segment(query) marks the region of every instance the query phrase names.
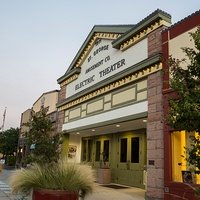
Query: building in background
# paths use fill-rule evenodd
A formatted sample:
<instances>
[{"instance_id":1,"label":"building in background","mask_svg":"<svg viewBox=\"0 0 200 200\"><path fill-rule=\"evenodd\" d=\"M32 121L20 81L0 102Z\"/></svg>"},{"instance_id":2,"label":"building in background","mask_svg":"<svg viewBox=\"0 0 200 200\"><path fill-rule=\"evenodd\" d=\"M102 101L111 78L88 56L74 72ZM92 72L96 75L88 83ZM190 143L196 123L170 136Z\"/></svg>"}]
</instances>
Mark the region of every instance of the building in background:
<instances>
[{"instance_id":1,"label":"building in background","mask_svg":"<svg viewBox=\"0 0 200 200\"><path fill-rule=\"evenodd\" d=\"M163 132L164 127L163 122L162 91L163 77L161 32L169 26L171 22L171 16L161 10L157 10L135 25L116 25L94 26L64 75L57 80L61 89L58 104L58 126L59 130L64 132L65 139L63 144L65 152L63 152L71 162L87 162L99 172L102 168L106 167L110 169L111 177L111 182L143 188L147 188L147 199L163 199L164 179L164 150L163 141L164 137Z\"/></svg>"},{"instance_id":2,"label":"building in background","mask_svg":"<svg viewBox=\"0 0 200 200\"><path fill-rule=\"evenodd\" d=\"M29 127L25 125L28 123L30 123L30 122L32 118L32 109L28 109L21 114L20 129L20 133L18 142L17 157L16 163L17 167L23 167L23 160L26 155L29 151L29 149L27 145L26 136L26 135L29 131Z\"/></svg>"},{"instance_id":3,"label":"building in background","mask_svg":"<svg viewBox=\"0 0 200 200\"><path fill-rule=\"evenodd\" d=\"M194 190L187 184L183 183L182 171L188 171L191 166L188 166L185 159L183 157L185 154L185 147L189 147L190 143L190 134L184 130L173 131L166 124L164 127L164 145L165 149L164 176L165 184L164 182L165 199L169 200L176 199L183 199L183 197L186 199L195 199ZM166 116L169 108L168 100L171 96L173 97L174 93L171 89L169 85L169 81L170 79L169 74L169 70L167 60L170 54L175 58L181 59L185 58L185 53L180 49L183 47L187 47L194 48L194 43L189 36L189 32L195 32L200 24L200 11L198 11L189 16L167 29L163 32L162 36L163 62L164 75L163 84L163 92L164 98L163 100L164 112ZM200 175L193 174L193 184L200 184Z\"/></svg>"},{"instance_id":4,"label":"building in background","mask_svg":"<svg viewBox=\"0 0 200 200\"><path fill-rule=\"evenodd\" d=\"M57 131L57 109L56 105L58 101L58 98L59 90L54 90L42 94L36 101L33 105L32 109L34 112L35 113L40 112L41 109L46 109L47 111L47 116L50 118L53 125L54 131L56 135Z\"/></svg>"},{"instance_id":5,"label":"building in background","mask_svg":"<svg viewBox=\"0 0 200 200\"><path fill-rule=\"evenodd\" d=\"M58 96L59 90L54 90L42 94L36 101L33 105L31 109L27 109L26 111L22 113L21 117L20 130L20 135L18 144L17 161L17 166L23 166L23 160L29 152L31 147L27 146L26 138L26 134L28 134L29 130L29 128L26 124L31 122L33 113L41 112L39 111L42 109L46 109L47 111L47 116L51 119L53 126L54 130L53 134L56 134L57 132L57 110L56 105L58 101Z\"/></svg>"}]
</instances>

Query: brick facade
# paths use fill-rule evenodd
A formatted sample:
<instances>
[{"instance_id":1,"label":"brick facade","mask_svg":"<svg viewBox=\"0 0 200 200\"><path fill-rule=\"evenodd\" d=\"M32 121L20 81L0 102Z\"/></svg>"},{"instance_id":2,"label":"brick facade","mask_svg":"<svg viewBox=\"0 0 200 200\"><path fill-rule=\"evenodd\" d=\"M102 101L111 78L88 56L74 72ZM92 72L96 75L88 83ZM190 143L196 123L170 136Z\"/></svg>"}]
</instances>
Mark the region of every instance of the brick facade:
<instances>
[{"instance_id":1,"label":"brick facade","mask_svg":"<svg viewBox=\"0 0 200 200\"><path fill-rule=\"evenodd\" d=\"M60 91L58 97L58 103L62 102L65 98L66 100L66 84L64 87L63 85L60 89Z\"/></svg>"},{"instance_id":2,"label":"brick facade","mask_svg":"<svg viewBox=\"0 0 200 200\"><path fill-rule=\"evenodd\" d=\"M62 126L64 122L64 111L58 111L58 117L57 121L58 119L57 124L57 130L58 132L62 132ZM58 103L60 103L66 99L66 85L64 86L62 86L59 93L58 98Z\"/></svg>"},{"instance_id":3,"label":"brick facade","mask_svg":"<svg viewBox=\"0 0 200 200\"><path fill-rule=\"evenodd\" d=\"M163 27L161 27L157 29L148 35L148 57L150 57L158 53L161 53L162 49L162 43L161 32L163 29Z\"/></svg>"},{"instance_id":4,"label":"brick facade","mask_svg":"<svg viewBox=\"0 0 200 200\"><path fill-rule=\"evenodd\" d=\"M164 182L164 160L163 129L163 123L162 118L163 120L162 93L162 86L163 74L161 70L157 72L148 76L148 111L147 134L147 195L146 199L151 200L159 200L164 198L163 192Z\"/></svg>"},{"instance_id":5,"label":"brick facade","mask_svg":"<svg viewBox=\"0 0 200 200\"><path fill-rule=\"evenodd\" d=\"M62 126L64 122L64 111L59 111L58 114L57 129L58 132L62 132Z\"/></svg>"}]
</instances>

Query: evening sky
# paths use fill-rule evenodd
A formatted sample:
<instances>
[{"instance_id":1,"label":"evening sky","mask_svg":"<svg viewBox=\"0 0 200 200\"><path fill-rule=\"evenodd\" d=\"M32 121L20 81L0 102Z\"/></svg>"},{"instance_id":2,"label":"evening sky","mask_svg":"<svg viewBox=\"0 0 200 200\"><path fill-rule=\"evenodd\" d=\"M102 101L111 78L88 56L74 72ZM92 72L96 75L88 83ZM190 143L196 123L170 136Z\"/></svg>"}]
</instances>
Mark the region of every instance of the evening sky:
<instances>
[{"instance_id":1,"label":"evening sky","mask_svg":"<svg viewBox=\"0 0 200 200\"><path fill-rule=\"evenodd\" d=\"M14 127L15 128L20 126L21 113L32 107L33 104L43 93L60 88L56 80L63 75L94 25L134 24L139 22L158 8L172 15L172 23L177 22L200 9L200 0L141 0L137 1L133 0L103 0L99 1L91 0L31 0L0 0L0 84L0 127L2 124L5 107L7 107L4 130Z\"/></svg>"}]
</instances>

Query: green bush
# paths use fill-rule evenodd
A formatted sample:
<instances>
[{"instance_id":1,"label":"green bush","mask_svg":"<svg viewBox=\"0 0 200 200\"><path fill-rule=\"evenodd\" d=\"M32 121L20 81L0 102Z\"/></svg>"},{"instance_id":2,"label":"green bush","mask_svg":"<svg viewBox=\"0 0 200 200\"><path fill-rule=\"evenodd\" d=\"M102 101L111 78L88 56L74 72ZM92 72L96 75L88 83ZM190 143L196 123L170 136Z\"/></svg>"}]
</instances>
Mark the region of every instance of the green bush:
<instances>
[{"instance_id":1,"label":"green bush","mask_svg":"<svg viewBox=\"0 0 200 200\"><path fill-rule=\"evenodd\" d=\"M6 164L9 166L15 166L16 160L16 156L10 155L8 155L6 159Z\"/></svg>"}]
</instances>

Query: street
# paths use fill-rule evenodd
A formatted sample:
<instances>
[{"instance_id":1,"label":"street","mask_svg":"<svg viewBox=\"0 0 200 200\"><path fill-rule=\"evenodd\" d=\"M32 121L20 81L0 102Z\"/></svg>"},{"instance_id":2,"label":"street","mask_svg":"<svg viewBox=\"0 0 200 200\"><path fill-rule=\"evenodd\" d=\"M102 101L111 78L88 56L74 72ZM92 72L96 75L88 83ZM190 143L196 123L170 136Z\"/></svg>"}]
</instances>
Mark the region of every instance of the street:
<instances>
[{"instance_id":1,"label":"street","mask_svg":"<svg viewBox=\"0 0 200 200\"><path fill-rule=\"evenodd\" d=\"M15 170L9 170L3 169L1 173L0 174L0 200L29 200L30 198L31 197L27 198L29 197L26 198L21 195L13 195L11 191L11 189L9 185L9 178L10 174Z\"/></svg>"}]
</instances>

